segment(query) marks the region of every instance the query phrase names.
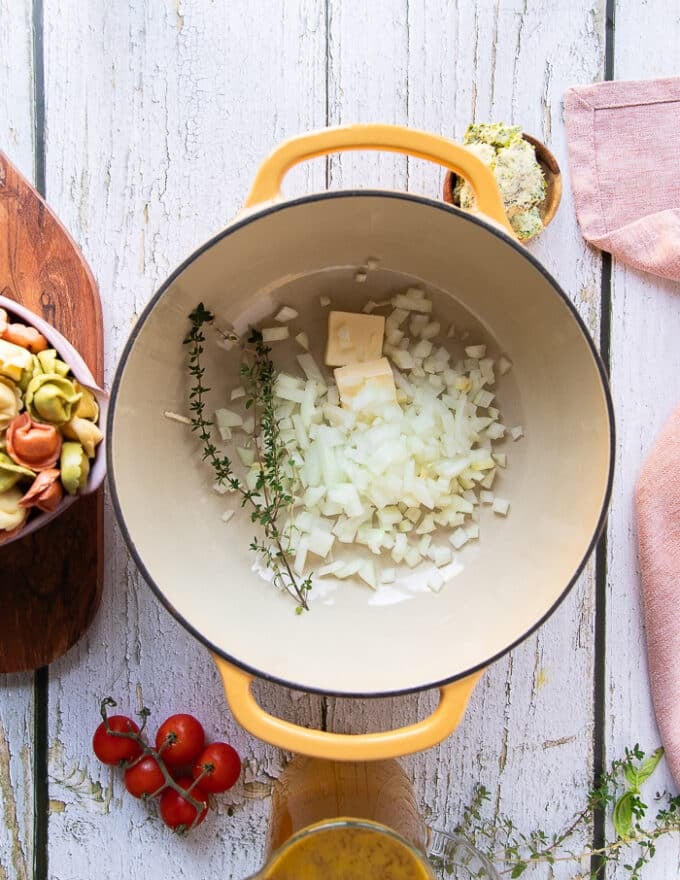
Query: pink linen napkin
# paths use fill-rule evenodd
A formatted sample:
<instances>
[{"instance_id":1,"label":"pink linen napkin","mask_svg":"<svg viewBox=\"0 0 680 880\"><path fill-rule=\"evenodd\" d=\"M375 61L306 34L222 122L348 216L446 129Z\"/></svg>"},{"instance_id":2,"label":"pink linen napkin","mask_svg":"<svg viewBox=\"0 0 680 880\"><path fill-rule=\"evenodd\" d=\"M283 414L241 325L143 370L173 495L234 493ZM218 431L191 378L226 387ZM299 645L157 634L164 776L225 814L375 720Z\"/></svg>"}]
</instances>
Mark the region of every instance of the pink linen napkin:
<instances>
[{"instance_id":1,"label":"pink linen napkin","mask_svg":"<svg viewBox=\"0 0 680 880\"><path fill-rule=\"evenodd\" d=\"M680 788L680 406L669 419L641 471L636 490L637 521L641 570L641 578L650 679L656 718L669 765L676 783Z\"/></svg>"},{"instance_id":2,"label":"pink linen napkin","mask_svg":"<svg viewBox=\"0 0 680 880\"><path fill-rule=\"evenodd\" d=\"M564 105L570 168L577 215L583 236L592 244L635 268L674 280L680 280L680 77L643 81L603 82L566 91Z\"/></svg>"}]
</instances>

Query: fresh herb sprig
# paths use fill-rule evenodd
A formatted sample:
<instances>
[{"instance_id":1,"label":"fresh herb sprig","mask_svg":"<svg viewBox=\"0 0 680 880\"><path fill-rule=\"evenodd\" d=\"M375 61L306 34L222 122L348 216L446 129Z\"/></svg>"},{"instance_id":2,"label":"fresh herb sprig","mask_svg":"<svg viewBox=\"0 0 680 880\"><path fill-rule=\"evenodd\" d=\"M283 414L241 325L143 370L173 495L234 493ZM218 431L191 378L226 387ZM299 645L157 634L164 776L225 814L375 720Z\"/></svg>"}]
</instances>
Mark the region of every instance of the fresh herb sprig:
<instances>
[{"instance_id":1,"label":"fresh herb sprig","mask_svg":"<svg viewBox=\"0 0 680 880\"><path fill-rule=\"evenodd\" d=\"M188 348L188 370L192 383L189 394L189 406L191 414L191 428L202 443L202 459L212 466L217 485L226 487L241 496L241 507L250 507L251 522L261 525L264 538L254 537L249 547L261 557L272 573L275 586L291 595L296 601L296 614L309 609L308 595L312 587L311 575L299 580L290 564L290 538L280 526L280 514L289 509L293 501L294 479L290 474L288 453L281 440L274 399L275 367L270 357L271 350L264 342L259 330L252 329L244 349L241 374L246 390L246 408L252 410L255 423L255 448L258 470L255 488L251 489L235 474L230 458L220 453L213 440L213 423L206 415L205 395L211 390L204 384L205 370L201 358L206 340L204 326L214 323L214 315L200 303L189 315L191 327L183 342Z\"/></svg>"},{"instance_id":2,"label":"fresh herb sprig","mask_svg":"<svg viewBox=\"0 0 680 880\"><path fill-rule=\"evenodd\" d=\"M657 810L650 823L643 823L649 807L642 799L640 789L655 770L664 752L659 748L648 758L637 744L631 749L626 749L623 758L613 761L610 770L602 775L598 785L589 792L584 808L573 817L561 832L553 834L537 829L527 833L519 830L511 818L505 815L492 816L486 808L491 800L490 792L483 785L477 788L470 803L464 810L457 832L466 838L495 865L502 877L518 878L531 868L545 868L551 877L551 865L571 862L574 866L573 880L602 880L607 865L616 865L625 870L630 880L641 880L643 869L655 855L657 840L667 834L680 832L680 797L664 793L656 794ZM578 838L592 829L594 816L611 811L615 836L600 847L583 847L578 845ZM446 865L446 859L437 857L436 866L453 872L454 865Z\"/></svg>"}]
</instances>

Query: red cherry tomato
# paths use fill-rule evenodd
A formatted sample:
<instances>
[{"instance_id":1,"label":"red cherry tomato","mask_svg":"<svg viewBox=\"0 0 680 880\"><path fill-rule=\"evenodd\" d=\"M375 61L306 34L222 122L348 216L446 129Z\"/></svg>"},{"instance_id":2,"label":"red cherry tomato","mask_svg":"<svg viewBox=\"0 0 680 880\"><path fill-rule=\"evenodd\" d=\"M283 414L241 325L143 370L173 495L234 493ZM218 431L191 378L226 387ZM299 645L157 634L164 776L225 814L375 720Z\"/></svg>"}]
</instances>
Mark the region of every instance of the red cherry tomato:
<instances>
[{"instance_id":1,"label":"red cherry tomato","mask_svg":"<svg viewBox=\"0 0 680 880\"><path fill-rule=\"evenodd\" d=\"M156 747L160 752L162 758L168 767L189 766L196 760L204 747L205 739L204 729L198 720L190 714L175 714L167 719L160 727L156 735Z\"/></svg>"},{"instance_id":2,"label":"red cherry tomato","mask_svg":"<svg viewBox=\"0 0 680 880\"><path fill-rule=\"evenodd\" d=\"M197 810L189 801L172 788L166 788L163 792L160 799L160 814L165 824L174 830L182 832L191 828L197 815ZM205 802L206 806L200 813L196 825L200 824L205 818L208 812L207 795L197 784L190 792L190 796L196 800ZM194 780L188 777L180 777L177 781L180 786L186 790L193 784Z\"/></svg>"},{"instance_id":3,"label":"red cherry tomato","mask_svg":"<svg viewBox=\"0 0 680 880\"><path fill-rule=\"evenodd\" d=\"M143 750L139 742L129 738L117 737L108 732L103 721L97 728L94 734L92 743L94 751L99 760L108 765L116 765L130 762L140 756ZM139 726L127 716L116 715L107 718L110 731L130 733L129 732L139 733Z\"/></svg>"},{"instance_id":4,"label":"red cherry tomato","mask_svg":"<svg viewBox=\"0 0 680 880\"><path fill-rule=\"evenodd\" d=\"M218 793L225 792L233 786L241 774L241 760L237 752L231 745L221 742L214 742L205 747L192 769L194 779L201 777L199 784L204 791L210 793Z\"/></svg>"},{"instance_id":5,"label":"red cherry tomato","mask_svg":"<svg viewBox=\"0 0 680 880\"><path fill-rule=\"evenodd\" d=\"M166 783L162 772L155 758L150 755L146 756L125 771L124 778L125 787L133 796L139 798L152 796L162 790Z\"/></svg>"}]
</instances>

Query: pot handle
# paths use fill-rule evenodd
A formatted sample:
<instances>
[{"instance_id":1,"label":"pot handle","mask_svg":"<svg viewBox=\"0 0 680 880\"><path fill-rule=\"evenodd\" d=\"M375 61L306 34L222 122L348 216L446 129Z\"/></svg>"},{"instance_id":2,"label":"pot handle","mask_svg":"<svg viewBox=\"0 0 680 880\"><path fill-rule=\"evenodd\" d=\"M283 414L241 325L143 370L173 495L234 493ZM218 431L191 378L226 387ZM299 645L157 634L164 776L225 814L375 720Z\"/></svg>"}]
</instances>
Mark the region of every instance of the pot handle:
<instances>
[{"instance_id":1,"label":"pot handle","mask_svg":"<svg viewBox=\"0 0 680 880\"><path fill-rule=\"evenodd\" d=\"M357 124L348 126L332 127L300 135L283 142L262 162L244 206L249 207L281 198L280 187L284 176L291 168L300 162L343 150L382 150L406 154L440 164L466 179L474 191L478 211L502 227L505 232L515 237L506 215L498 187L492 172L482 161L463 146L447 138L418 130L387 124Z\"/></svg>"},{"instance_id":2,"label":"pot handle","mask_svg":"<svg viewBox=\"0 0 680 880\"><path fill-rule=\"evenodd\" d=\"M363 734L342 734L305 728L271 715L259 706L252 694L253 677L214 654L213 659L222 678L227 700L236 721L254 736L281 749L316 758L339 761L364 761L394 758L425 750L439 743L453 732L461 721L474 687L482 674L483 670L451 684L440 687L440 703L431 715L415 724L389 731Z\"/></svg>"}]
</instances>

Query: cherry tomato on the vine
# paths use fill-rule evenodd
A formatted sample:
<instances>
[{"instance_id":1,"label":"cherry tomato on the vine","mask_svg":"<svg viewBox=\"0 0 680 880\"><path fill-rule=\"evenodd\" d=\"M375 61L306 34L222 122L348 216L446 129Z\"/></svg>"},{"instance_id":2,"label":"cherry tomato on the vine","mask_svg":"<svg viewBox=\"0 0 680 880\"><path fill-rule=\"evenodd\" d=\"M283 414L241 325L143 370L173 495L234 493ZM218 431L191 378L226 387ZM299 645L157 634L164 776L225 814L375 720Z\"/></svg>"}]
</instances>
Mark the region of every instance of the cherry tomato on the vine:
<instances>
[{"instance_id":1,"label":"cherry tomato on the vine","mask_svg":"<svg viewBox=\"0 0 680 880\"><path fill-rule=\"evenodd\" d=\"M178 767L191 765L199 756L204 746L205 740L204 729L198 720L192 715L179 713L171 716L160 726L156 735L156 747L168 767Z\"/></svg>"},{"instance_id":2,"label":"cherry tomato on the vine","mask_svg":"<svg viewBox=\"0 0 680 880\"><path fill-rule=\"evenodd\" d=\"M165 824L174 830L187 830L192 827L197 815L197 809L184 797L172 788L166 788L163 792L160 799L160 814ZM197 784L189 793L191 797L200 802L205 802L206 806L200 812L196 825L200 824L205 818L208 812L207 795ZM187 790L195 781L189 777L180 777L177 781L178 785Z\"/></svg>"},{"instance_id":3,"label":"cherry tomato on the vine","mask_svg":"<svg viewBox=\"0 0 680 880\"><path fill-rule=\"evenodd\" d=\"M160 792L164 787L166 783L163 773L156 760L152 755L147 755L125 771L124 778L125 788L136 798L148 797Z\"/></svg>"},{"instance_id":4,"label":"cherry tomato on the vine","mask_svg":"<svg viewBox=\"0 0 680 880\"><path fill-rule=\"evenodd\" d=\"M200 785L203 790L209 793L218 793L225 792L233 786L241 774L241 761L239 755L231 745L221 742L215 742L207 745L202 752L193 766L192 771L194 779L200 778Z\"/></svg>"},{"instance_id":5,"label":"cherry tomato on the vine","mask_svg":"<svg viewBox=\"0 0 680 880\"><path fill-rule=\"evenodd\" d=\"M130 738L117 737L108 732L103 721L97 728L94 734L92 743L94 751L99 760L108 765L116 765L129 762L140 756L143 750L140 743ZM110 731L129 733L139 733L139 727L134 721L126 716L114 715L107 719Z\"/></svg>"}]
</instances>

